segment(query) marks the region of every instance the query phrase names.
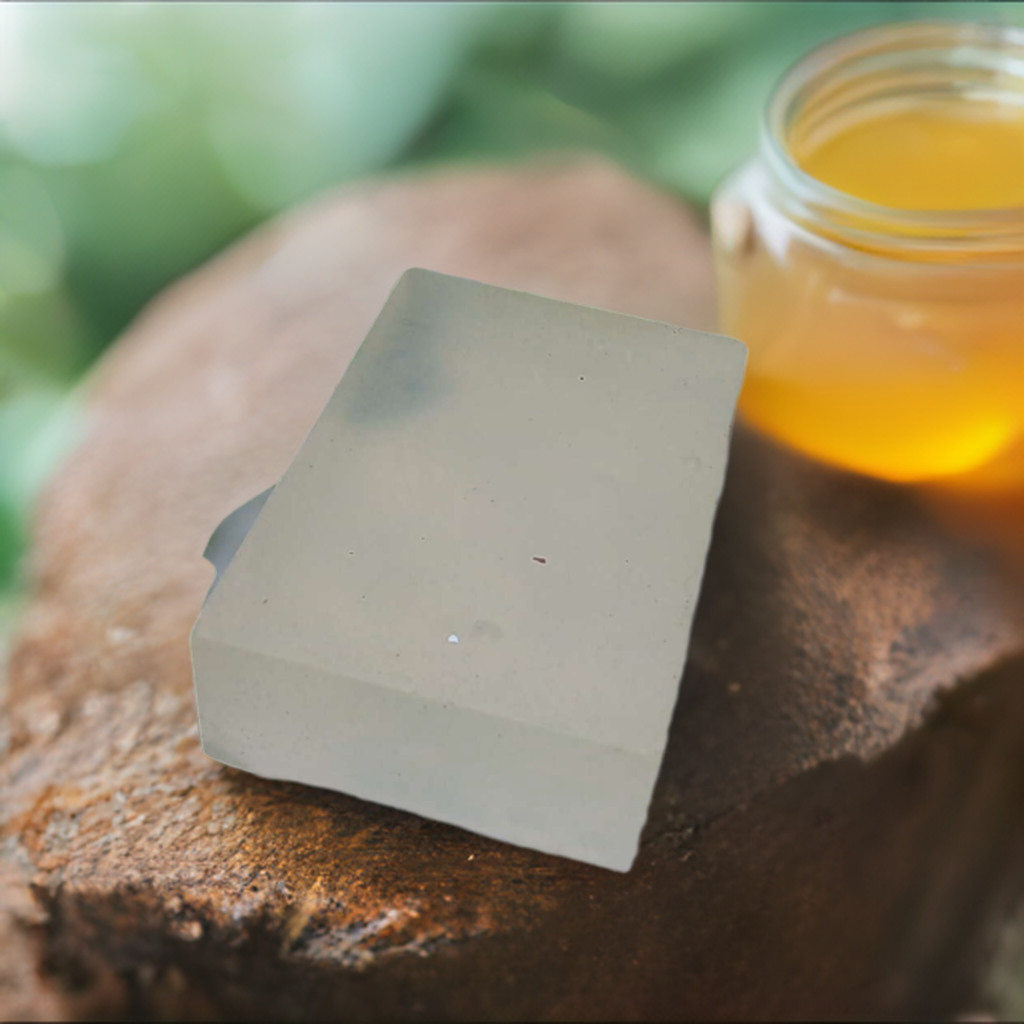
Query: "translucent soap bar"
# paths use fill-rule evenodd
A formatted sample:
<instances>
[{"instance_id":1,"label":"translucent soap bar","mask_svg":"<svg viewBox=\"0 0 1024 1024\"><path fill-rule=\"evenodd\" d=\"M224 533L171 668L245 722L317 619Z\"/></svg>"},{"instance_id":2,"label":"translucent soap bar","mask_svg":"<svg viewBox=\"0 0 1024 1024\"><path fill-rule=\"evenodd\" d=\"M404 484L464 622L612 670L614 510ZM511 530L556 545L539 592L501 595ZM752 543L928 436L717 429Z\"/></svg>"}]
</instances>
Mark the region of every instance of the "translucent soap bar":
<instances>
[{"instance_id":1,"label":"translucent soap bar","mask_svg":"<svg viewBox=\"0 0 1024 1024\"><path fill-rule=\"evenodd\" d=\"M280 484L219 529L219 574L191 636L202 745L210 757L260 775L326 787L451 823L498 839L620 870L631 867L664 750L725 467L730 430L747 352L733 340L413 269L404 275Z\"/></svg>"}]
</instances>

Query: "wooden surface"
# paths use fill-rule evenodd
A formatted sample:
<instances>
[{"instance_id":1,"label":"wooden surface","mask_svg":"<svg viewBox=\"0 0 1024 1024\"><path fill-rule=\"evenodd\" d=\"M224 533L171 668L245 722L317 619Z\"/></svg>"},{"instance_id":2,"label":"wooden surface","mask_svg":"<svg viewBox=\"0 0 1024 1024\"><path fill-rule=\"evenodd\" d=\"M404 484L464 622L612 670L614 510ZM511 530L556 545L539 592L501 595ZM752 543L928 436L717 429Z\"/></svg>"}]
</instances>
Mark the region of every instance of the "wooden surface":
<instances>
[{"instance_id":1,"label":"wooden surface","mask_svg":"<svg viewBox=\"0 0 1024 1024\"><path fill-rule=\"evenodd\" d=\"M672 735L636 868L624 876L505 845L340 794L256 779L205 759L197 743L187 637L213 572L200 556L212 529L226 513L276 480L310 427L394 282L411 265L681 324L707 328L714 322L708 240L687 210L606 164L579 160L502 170L463 170L351 187L270 225L164 294L116 344L88 383L88 436L47 492L36 519L32 563L35 590L9 665L8 746L0 764L0 945L15 951L0 971L0 1017L106 1016L617 1019L645 1017L948 1016L980 1009L982 976L1024 885L1024 585L997 547L950 536L910 493L817 467L738 430Z\"/></svg>"}]
</instances>

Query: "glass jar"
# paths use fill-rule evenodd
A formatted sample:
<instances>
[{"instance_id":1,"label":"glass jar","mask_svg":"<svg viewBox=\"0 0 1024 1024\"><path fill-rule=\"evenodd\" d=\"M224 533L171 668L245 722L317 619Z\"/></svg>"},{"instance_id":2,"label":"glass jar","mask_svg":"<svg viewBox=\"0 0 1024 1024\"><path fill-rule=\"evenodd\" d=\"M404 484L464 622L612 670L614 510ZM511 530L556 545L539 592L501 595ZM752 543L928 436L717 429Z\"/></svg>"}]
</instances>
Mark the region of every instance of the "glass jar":
<instances>
[{"instance_id":1,"label":"glass jar","mask_svg":"<svg viewBox=\"0 0 1024 1024\"><path fill-rule=\"evenodd\" d=\"M1024 206L934 211L881 206L830 187L801 169L794 153L840 127L893 110L940 104L970 112L972 103L994 105L1019 121L1024 148L1024 31L1012 27L949 23L912 23L858 32L813 51L785 75L765 110L759 155L720 183L711 206L722 331L746 342L750 351L747 380L739 403L743 417L762 431L815 457L846 468L896 481L947 479L992 468L997 479L1024 482Z\"/></svg>"}]
</instances>

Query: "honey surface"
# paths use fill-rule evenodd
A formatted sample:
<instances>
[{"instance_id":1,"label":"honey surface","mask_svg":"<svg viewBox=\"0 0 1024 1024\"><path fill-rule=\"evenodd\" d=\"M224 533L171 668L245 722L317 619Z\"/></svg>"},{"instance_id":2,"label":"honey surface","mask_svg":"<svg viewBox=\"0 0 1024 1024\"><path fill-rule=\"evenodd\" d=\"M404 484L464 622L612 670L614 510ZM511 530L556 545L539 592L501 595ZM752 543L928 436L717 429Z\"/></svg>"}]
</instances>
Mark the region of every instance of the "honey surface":
<instances>
[{"instance_id":1,"label":"honey surface","mask_svg":"<svg viewBox=\"0 0 1024 1024\"><path fill-rule=\"evenodd\" d=\"M970 210L1024 206L1024 109L985 103L970 103L899 111L855 123L795 155L799 165L813 177L847 194L884 206L910 210Z\"/></svg>"},{"instance_id":2,"label":"honey surface","mask_svg":"<svg viewBox=\"0 0 1024 1024\"><path fill-rule=\"evenodd\" d=\"M760 243L749 253L719 255L723 328L749 344L750 364L740 406L746 418L765 431L820 459L899 482L966 475L992 462L1021 461L1019 477L1024 486L1024 459L1012 458L1024 439L1024 265L996 268L950 262L923 266L901 257L868 257L794 237L785 245ZM960 210L1019 206L1024 221L1024 110L964 103L973 113L939 107L904 111L855 123L794 156L806 172L845 193L879 204L903 209Z\"/></svg>"}]
</instances>

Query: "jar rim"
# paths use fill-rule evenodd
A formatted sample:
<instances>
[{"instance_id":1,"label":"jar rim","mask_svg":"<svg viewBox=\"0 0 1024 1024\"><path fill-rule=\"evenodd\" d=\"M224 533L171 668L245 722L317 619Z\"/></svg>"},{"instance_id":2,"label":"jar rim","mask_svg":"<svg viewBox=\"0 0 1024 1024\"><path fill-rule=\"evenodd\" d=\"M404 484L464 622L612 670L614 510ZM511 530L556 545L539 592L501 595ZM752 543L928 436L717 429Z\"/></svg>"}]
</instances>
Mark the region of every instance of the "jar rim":
<instances>
[{"instance_id":1,"label":"jar rim","mask_svg":"<svg viewBox=\"0 0 1024 1024\"><path fill-rule=\"evenodd\" d=\"M1020 103L1024 105L1024 28L1002 24L952 21L913 21L858 30L825 42L805 55L784 74L770 96L761 119L762 153L790 211L810 223L825 224L838 241L871 249L883 242L887 250L896 245L919 250L1014 254L1024 254L1024 206L964 210L911 210L882 205L838 190L804 171L791 155L788 140L803 104L824 88L862 77L890 61L901 73L914 62L990 71L1020 82Z\"/></svg>"}]
</instances>

